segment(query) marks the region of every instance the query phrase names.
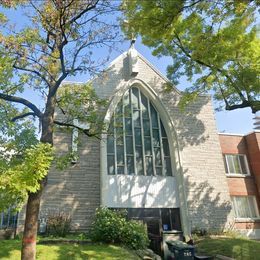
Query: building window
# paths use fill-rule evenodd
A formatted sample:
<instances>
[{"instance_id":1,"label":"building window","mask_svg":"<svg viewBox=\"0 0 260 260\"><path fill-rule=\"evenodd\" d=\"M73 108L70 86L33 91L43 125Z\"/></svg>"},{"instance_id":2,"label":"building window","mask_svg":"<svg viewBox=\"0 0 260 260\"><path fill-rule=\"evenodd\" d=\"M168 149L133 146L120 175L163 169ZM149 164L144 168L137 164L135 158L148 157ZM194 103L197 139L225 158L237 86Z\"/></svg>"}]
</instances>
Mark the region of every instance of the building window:
<instances>
[{"instance_id":1,"label":"building window","mask_svg":"<svg viewBox=\"0 0 260 260\"><path fill-rule=\"evenodd\" d=\"M247 160L246 155L242 154L226 154L224 155L225 159L225 166L226 174L229 175L235 174L244 175L249 175L249 169Z\"/></svg>"},{"instance_id":2,"label":"building window","mask_svg":"<svg viewBox=\"0 0 260 260\"><path fill-rule=\"evenodd\" d=\"M107 142L107 170L109 175L118 175L122 174L131 175L145 175L150 176L154 175L165 176L172 176L171 161L169 145L165 129L157 111L149 99L136 87L131 87L124 95L122 99L119 103L112 117L108 131Z\"/></svg>"},{"instance_id":3,"label":"building window","mask_svg":"<svg viewBox=\"0 0 260 260\"><path fill-rule=\"evenodd\" d=\"M10 207L4 212L0 212L0 230L2 229L11 228L15 228L17 225L18 216L18 212L15 212L13 208L11 207Z\"/></svg>"},{"instance_id":4,"label":"building window","mask_svg":"<svg viewBox=\"0 0 260 260\"><path fill-rule=\"evenodd\" d=\"M259 217L259 213L258 210L255 196L231 196L232 205L234 209L236 218L257 218Z\"/></svg>"}]
</instances>

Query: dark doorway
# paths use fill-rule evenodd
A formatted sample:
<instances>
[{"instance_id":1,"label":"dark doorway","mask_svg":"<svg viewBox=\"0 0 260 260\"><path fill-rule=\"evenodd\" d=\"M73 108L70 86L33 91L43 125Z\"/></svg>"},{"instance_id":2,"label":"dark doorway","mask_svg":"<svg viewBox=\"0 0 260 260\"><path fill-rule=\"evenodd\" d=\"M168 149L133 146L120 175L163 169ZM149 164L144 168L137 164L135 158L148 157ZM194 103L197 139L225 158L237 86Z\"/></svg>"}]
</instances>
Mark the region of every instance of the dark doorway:
<instances>
[{"instance_id":1,"label":"dark doorway","mask_svg":"<svg viewBox=\"0 0 260 260\"><path fill-rule=\"evenodd\" d=\"M150 248L156 253L162 256L163 254L162 245L163 235L163 231L167 231L176 230L181 231L181 227L180 214L179 208L127 208L128 216L129 219L133 219L143 221L147 226L148 235L150 240Z\"/></svg>"}]
</instances>

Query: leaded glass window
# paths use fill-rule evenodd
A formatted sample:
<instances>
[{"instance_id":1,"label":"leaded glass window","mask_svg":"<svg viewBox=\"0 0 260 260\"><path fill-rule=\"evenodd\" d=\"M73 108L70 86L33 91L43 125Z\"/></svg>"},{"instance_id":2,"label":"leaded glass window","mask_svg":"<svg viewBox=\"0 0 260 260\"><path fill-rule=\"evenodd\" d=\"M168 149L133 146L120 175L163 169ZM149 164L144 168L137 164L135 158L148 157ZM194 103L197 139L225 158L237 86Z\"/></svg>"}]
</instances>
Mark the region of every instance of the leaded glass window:
<instances>
[{"instance_id":1,"label":"leaded glass window","mask_svg":"<svg viewBox=\"0 0 260 260\"><path fill-rule=\"evenodd\" d=\"M169 145L165 129L157 111L150 100L136 87L131 87L124 95L122 99L119 103L112 117L108 131L107 144L107 170L109 175L145 175L150 176L155 175L172 176L171 159Z\"/></svg>"}]
</instances>

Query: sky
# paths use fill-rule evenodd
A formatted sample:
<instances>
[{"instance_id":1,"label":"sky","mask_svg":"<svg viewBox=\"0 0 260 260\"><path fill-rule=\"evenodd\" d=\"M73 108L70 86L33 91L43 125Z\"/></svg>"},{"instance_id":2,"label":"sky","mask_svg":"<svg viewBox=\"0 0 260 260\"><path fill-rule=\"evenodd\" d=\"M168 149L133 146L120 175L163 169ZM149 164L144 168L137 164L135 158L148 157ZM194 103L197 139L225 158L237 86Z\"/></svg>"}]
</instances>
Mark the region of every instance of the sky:
<instances>
[{"instance_id":1,"label":"sky","mask_svg":"<svg viewBox=\"0 0 260 260\"><path fill-rule=\"evenodd\" d=\"M253 120L254 116L248 107L243 109L239 109L232 111L227 111L215 112L216 123L217 131L222 132L240 134L246 134L253 131ZM152 64L163 74L166 75L166 71L167 65L171 64L171 58L167 57L158 58L152 55L152 50L142 44L140 38L138 38L135 44L135 47L139 53L140 53ZM123 52L127 51L130 45L130 41L125 41L124 43L120 43L115 47L110 55L109 63L112 61ZM15 21L18 26L24 22L23 15L19 11L13 12L7 11L6 13L11 20ZM24 96L33 101L39 104L40 99L33 94L29 91L24 92ZM88 76L83 74L72 78L68 78L67 80L72 80L80 82L84 82L88 80ZM181 80L179 84L176 86L179 90L183 90L187 87L189 83L185 80ZM107 55L104 49L99 48L95 50L98 56ZM19 21L16 19L19 15Z\"/></svg>"}]
</instances>

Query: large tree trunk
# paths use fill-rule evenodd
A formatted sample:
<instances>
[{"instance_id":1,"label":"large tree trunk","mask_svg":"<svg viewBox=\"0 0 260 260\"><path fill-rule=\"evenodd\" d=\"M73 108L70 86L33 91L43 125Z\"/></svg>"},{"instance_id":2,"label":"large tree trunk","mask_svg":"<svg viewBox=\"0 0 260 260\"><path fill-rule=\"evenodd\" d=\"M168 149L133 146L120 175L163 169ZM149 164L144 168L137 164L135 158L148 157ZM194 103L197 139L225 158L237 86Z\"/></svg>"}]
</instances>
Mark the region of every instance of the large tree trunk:
<instances>
[{"instance_id":1,"label":"large tree trunk","mask_svg":"<svg viewBox=\"0 0 260 260\"><path fill-rule=\"evenodd\" d=\"M38 224L38 219L40 206L40 202L43 189L47 182L47 177L41 180L41 188L35 193L29 193L28 198L26 210L26 216L25 220L23 238L22 242L21 259L24 260L36 260L36 243ZM44 143L48 143L53 144L53 127L55 104L55 100L54 96L49 96L47 100L46 109L41 121L42 129L42 133L40 141Z\"/></svg>"},{"instance_id":2,"label":"large tree trunk","mask_svg":"<svg viewBox=\"0 0 260 260\"><path fill-rule=\"evenodd\" d=\"M35 193L29 193L28 198L26 210L26 217L24 227L23 239L22 244L22 252L21 259L26 260L34 260L36 257L36 243L37 233L38 223L38 219L40 204L41 195L42 193L43 184L43 182L41 186L42 186L41 190L40 190Z\"/></svg>"}]
</instances>

